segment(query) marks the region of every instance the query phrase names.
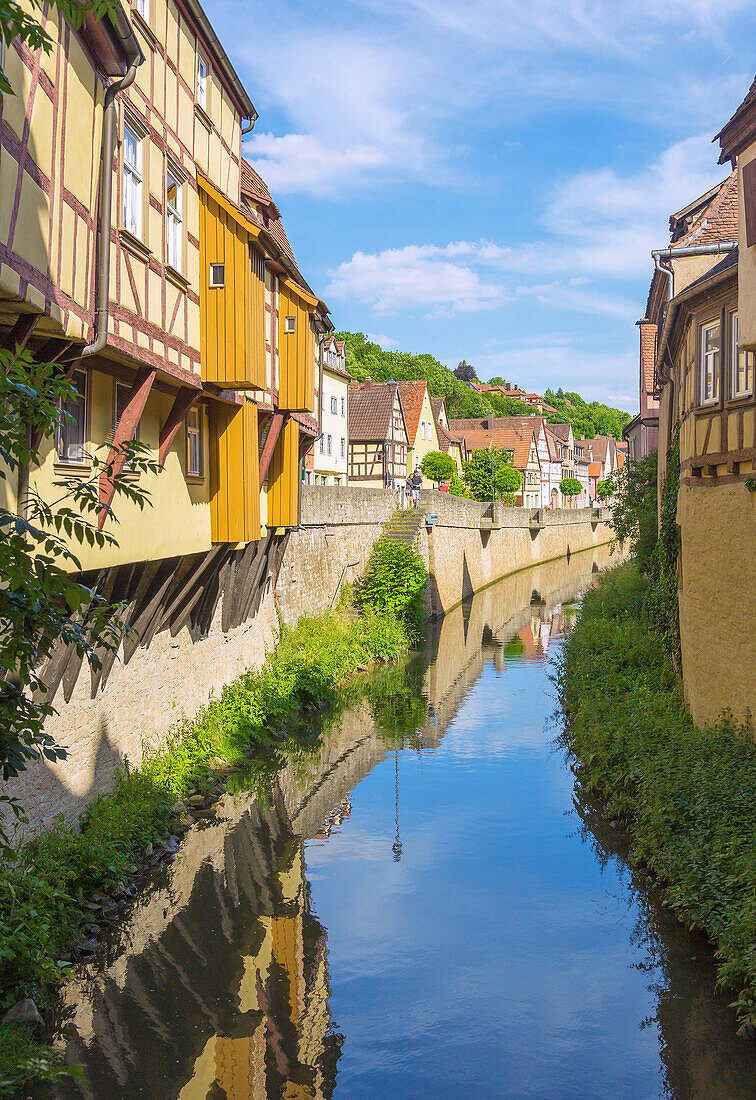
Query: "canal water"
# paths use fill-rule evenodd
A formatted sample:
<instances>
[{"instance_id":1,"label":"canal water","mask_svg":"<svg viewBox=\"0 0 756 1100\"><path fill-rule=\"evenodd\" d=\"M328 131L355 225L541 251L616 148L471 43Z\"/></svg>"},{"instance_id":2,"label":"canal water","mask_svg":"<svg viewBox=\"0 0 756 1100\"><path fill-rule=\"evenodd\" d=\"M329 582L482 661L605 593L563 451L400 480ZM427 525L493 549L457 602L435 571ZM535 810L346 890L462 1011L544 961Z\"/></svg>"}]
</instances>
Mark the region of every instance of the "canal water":
<instances>
[{"instance_id":1,"label":"canal water","mask_svg":"<svg viewBox=\"0 0 756 1100\"><path fill-rule=\"evenodd\" d=\"M164 1100L459 1098L652 1098L731 1100L756 1095L756 1043L736 1038L734 1016L715 988L715 968L708 944L679 927L651 883L627 866L622 839L580 795L556 738L560 730L551 675L578 599L611 559L600 549L518 574L484 591L431 629L425 653L371 678L366 696L325 736L318 750L289 762L257 797L242 789L225 797L217 822L190 831L177 856L108 944L106 956L67 986L62 1038L68 1060L82 1064L87 1079L56 1088L54 1096Z\"/></svg>"}]
</instances>

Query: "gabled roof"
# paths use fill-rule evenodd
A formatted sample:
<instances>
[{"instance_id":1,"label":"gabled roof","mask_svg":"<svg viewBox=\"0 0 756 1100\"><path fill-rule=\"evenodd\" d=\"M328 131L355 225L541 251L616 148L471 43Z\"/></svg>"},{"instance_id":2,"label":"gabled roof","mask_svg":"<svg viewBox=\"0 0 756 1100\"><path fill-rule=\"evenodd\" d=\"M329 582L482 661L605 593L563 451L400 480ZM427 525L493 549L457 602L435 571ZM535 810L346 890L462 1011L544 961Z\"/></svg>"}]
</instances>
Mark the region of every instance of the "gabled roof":
<instances>
[{"instance_id":1,"label":"gabled roof","mask_svg":"<svg viewBox=\"0 0 756 1100\"><path fill-rule=\"evenodd\" d=\"M568 443L572 429L572 425L569 423L564 424L547 424L546 427L547 433L550 433L558 438L562 443Z\"/></svg>"},{"instance_id":2,"label":"gabled roof","mask_svg":"<svg viewBox=\"0 0 756 1100\"><path fill-rule=\"evenodd\" d=\"M402 381L397 383L401 399L407 429L409 446L414 447L419 426L422 408L427 389L427 383L424 379L414 381Z\"/></svg>"},{"instance_id":3,"label":"gabled roof","mask_svg":"<svg viewBox=\"0 0 756 1100\"><path fill-rule=\"evenodd\" d=\"M513 456L512 463L515 468L523 470L528 466L531 444L534 443L537 456L537 426L540 422L539 418L529 417L499 418L489 417L467 420L463 419L450 421L450 429L462 436L468 451L475 449L487 449L493 446L504 448L512 452Z\"/></svg>"},{"instance_id":4,"label":"gabled roof","mask_svg":"<svg viewBox=\"0 0 756 1100\"><path fill-rule=\"evenodd\" d=\"M722 183L676 214L670 216L671 248L688 246L738 242L738 172L736 168Z\"/></svg>"},{"instance_id":5,"label":"gabled roof","mask_svg":"<svg viewBox=\"0 0 756 1100\"><path fill-rule=\"evenodd\" d=\"M348 405L348 428L350 441L383 441L390 438L395 397L398 392L396 383L353 383L349 386ZM401 394L399 400L401 409Z\"/></svg>"},{"instance_id":6,"label":"gabled roof","mask_svg":"<svg viewBox=\"0 0 756 1100\"><path fill-rule=\"evenodd\" d=\"M719 139L721 150L719 163L731 160L756 138L756 80L755 78L745 98L728 122L716 136L714 140Z\"/></svg>"}]
</instances>

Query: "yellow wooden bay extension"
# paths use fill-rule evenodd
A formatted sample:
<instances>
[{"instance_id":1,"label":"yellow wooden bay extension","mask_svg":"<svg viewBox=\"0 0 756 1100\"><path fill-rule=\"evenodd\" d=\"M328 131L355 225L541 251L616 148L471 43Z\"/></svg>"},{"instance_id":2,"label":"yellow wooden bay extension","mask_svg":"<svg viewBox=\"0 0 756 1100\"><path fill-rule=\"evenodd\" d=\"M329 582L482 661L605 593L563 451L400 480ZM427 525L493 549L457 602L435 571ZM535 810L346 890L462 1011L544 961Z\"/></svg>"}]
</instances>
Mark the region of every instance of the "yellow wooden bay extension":
<instances>
[{"instance_id":1,"label":"yellow wooden bay extension","mask_svg":"<svg viewBox=\"0 0 756 1100\"><path fill-rule=\"evenodd\" d=\"M210 410L210 486L211 542L245 542L261 538L260 515L257 406L245 398L240 405L214 402Z\"/></svg>"},{"instance_id":2,"label":"yellow wooden bay extension","mask_svg":"<svg viewBox=\"0 0 756 1100\"><path fill-rule=\"evenodd\" d=\"M289 278L280 280L279 287L280 298L278 343L280 356L279 391L279 407L294 411L315 413L316 367L315 340L311 316L318 304L318 299L308 293Z\"/></svg>"},{"instance_id":3,"label":"yellow wooden bay extension","mask_svg":"<svg viewBox=\"0 0 756 1100\"><path fill-rule=\"evenodd\" d=\"M279 438L272 457L268 478L267 513L267 522L269 527L294 527L298 525L299 498L299 425L292 418L288 418Z\"/></svg>"},{"instance_id":4,"label":"yellow wooden bay extension","mask_svg":"<svg viewBox=\"0 0 756 1100\"><path fill-rule=\"evenodd\" d=\"M202 380L227 389L266 389L265 339L265 284L264 255L255 243L260 231L245 215L201 176L199 176L200 216L200 325Z\"/></svg>"}]
</instances>

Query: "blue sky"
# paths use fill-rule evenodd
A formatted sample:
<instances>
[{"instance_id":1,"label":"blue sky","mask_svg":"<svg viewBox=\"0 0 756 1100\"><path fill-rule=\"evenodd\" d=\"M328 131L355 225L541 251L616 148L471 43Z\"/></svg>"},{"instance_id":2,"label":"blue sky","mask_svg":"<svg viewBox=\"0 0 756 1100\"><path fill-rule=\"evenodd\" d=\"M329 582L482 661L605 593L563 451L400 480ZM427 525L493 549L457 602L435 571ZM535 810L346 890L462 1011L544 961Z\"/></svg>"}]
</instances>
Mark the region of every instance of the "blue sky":
<instances>
[{"instance_id":1,"label":"blue sky","mask_svg":"<svg viewBox=\"0 0 756 1100\"><path fill-rule=\"evenodd\" d=\"M743 98L754 75L756 16L748 0L592 0L332 0L326 5L308 0L206 0L207 11L261 115L244 151L267 181L279 205L302 271L328 304L337 328L366 331L387 347L430 352L453 367L464 356L484 379L496 373L529 389L563 386L632 411L637 401L637 330L633 323L643 314L651 270L650 249L666 244L668 216L726 175L711 139Z\"/></svg>"}]
</instances>

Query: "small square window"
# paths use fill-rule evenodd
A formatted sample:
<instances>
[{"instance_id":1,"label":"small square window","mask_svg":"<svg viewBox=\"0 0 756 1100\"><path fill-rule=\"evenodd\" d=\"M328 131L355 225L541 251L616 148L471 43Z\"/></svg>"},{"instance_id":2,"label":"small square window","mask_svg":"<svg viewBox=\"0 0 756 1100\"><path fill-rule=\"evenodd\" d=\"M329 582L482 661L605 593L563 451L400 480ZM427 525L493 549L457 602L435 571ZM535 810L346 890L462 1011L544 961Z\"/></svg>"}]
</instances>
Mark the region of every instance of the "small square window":
<instances>
[{"instance_id":1,"label":"small square window","mask_svg":"<svg viewBox=\"0 0 756 1100\"><path fill-rule=\"evenodd\" d=\"M296 320L295 316L287 316L285 319L284 330L286 334L293 334L296 330Z\"/></svg>"},{"instance_id":2,"label":"small square window","mask_svg":"<svg viewBox=\"0 0 756 1100\"><path fill-rule=\"evenodd\" d=\"M225 263L210 263L210 288L221 288L225 286Z\"/></svg>"}]
</instances>

